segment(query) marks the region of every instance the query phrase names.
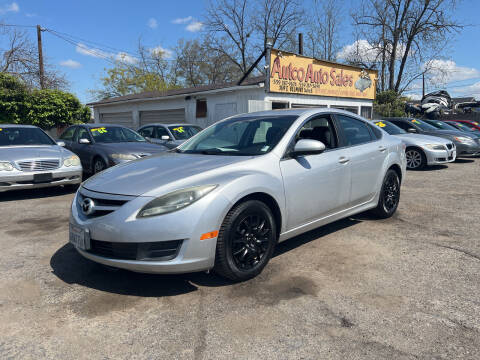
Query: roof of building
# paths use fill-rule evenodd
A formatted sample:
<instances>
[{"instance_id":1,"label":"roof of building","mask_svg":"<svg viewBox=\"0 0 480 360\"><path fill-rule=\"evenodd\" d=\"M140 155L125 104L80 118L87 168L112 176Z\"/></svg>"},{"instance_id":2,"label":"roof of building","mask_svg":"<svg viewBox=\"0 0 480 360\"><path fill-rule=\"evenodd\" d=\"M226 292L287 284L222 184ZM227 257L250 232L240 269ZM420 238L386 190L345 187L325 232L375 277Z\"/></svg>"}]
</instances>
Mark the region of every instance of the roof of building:
<instances>
[{"instance_id":1,"label":"roof of building","mask_svg":"<svg viewBox=\"0 0 480 360\"><path fill-rule=\"evenodd\" d=\"M142 92L144 93L133 94L111 98L98 101L86 104L90 106L110 104L130 100L138 100L159 98L170 97L168 96L187 95L207 91L242 86L253 85L261 83L265 81L265 75L256 77L248 78L243 81L241 85L237 85L237 82L223 83L219 83L188 88L174 89L164 91Z\"/></svg>"}]
</instances>

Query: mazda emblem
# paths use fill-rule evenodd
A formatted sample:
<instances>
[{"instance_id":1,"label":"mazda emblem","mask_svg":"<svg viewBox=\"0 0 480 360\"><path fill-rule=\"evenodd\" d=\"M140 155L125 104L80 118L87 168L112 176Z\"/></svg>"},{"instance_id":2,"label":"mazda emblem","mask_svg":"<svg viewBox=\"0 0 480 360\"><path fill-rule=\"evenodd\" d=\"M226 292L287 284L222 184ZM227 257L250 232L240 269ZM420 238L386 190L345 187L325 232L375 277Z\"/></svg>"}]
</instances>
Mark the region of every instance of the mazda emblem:
<instances>
[{"instance_id":1,"label":"mazda emblem","mask_svg":"<svg viewBox=\"0 0 480 360\"><path fill-rule=\"evenodd\" d=\"M95 210L95 205L93 200L89 198L86 198L82 201L81 206L82 211L85 215L89 215L92 214Z\"/></svg>"}]
</instances>

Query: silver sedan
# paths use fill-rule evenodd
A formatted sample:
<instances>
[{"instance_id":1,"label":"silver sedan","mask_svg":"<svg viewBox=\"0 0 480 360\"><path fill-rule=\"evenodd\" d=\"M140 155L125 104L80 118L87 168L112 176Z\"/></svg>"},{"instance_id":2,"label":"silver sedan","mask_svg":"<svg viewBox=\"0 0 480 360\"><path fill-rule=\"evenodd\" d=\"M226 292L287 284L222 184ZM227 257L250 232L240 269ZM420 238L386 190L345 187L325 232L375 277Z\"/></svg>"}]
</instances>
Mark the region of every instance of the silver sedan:
<instances>
[{"instance_id":1,"label":"silver sedan","mask_svg":"<svg viewBox=\"0 0 480 360\"><path fill-rule=\"evenodd\" d=\"M407 169L417 170L428 166L444 164L452 162L456 160L456 148L454 143L448 139L422 134L409 133L390 122L385 120L373 120L374 124L390 134L400 138L406 145L406 149Z\"/></svg>"},{"instance_id":2,"label":"silver sedan","mask_svg":"<svg viewBox=\"0 0 480 360\"><path fill-rule=\"evenodd\" d=\"M0 192L17 189L25 189L80 184L82 180L82 168L78 156L58 144L49 136L38 127L26 125L0 125Z\"/></svg>"},{"instance_id":3,"label":"silver sedan","mask_svg":"<svg viewBox=\"0 0 480 360\"><path fill-rule=\"evenodd\" d=\"M325 109L270 111L238 115L214 124L172 151L113 167L87 180L78 191L71 206L70 241L84 257L109 266L150 273L181 273L214 269L218 274L233 280L246 280L259 274L271 257L277 243L331 222L368 210L383 218L392 216L399 203L401 182L406 170L405 147L402 142L360 117L340 110Z\"/></svg>"}]
</instances>

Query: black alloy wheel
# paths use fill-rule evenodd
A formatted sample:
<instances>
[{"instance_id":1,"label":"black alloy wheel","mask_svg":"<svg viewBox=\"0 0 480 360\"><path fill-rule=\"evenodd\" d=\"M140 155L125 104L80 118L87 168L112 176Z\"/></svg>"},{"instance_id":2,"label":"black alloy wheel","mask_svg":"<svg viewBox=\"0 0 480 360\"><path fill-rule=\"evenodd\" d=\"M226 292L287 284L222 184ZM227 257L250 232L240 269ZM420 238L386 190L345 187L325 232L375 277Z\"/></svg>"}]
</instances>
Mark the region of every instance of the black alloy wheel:
<instances>
[{"instance_id":1,"label":"black alloy wheel","mask_svg":"<svg viewBox=\"0 0 480 360\"><path fill-rule=\"evenodd\" d=\"M397 172L390 168L385 175L381 190L377 207L373 211L378 217L382 218L386 218L390 217L394 214L397 209L399 203L400 197L400 180Z\"/></svg>"},{"instance_id":2,"label":"black alloy wheel","mask_svg":"<svg viewBox=\"0 0 480 360\"><path fill-rule=\"evenodd\" d=\"M217 241L217 249L214 270L220 275L235 281L240 281L249 279L259 274L272 256L277 240L275 221L271 211L263 202L255 200L251 200L240 204L233 208L227 215L221 227Z\"/></svg>"}]
</instances>

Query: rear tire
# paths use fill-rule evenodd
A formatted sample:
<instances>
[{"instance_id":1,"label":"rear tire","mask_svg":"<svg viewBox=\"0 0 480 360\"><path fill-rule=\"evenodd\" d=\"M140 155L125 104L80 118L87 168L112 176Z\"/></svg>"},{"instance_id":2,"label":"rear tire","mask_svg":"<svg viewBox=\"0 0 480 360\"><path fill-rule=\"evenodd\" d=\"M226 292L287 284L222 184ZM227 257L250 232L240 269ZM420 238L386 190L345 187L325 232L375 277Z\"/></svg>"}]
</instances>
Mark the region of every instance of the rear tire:
<instances>
[{"instance_id":1,"label":"rear tire","mask_svg":"<svg viewBox=\"0 0 480 360\"><path fill-rule=\"evenodd\" d=\"M407 168L410 170L419 170L425 167L427 163L427 160L425 154L420 150L416 148L407 148L405 153L406 155L407 164Z\"/></svg>"},{"instance_id":2,"label":"rear tire","mask_svg":"<svg viewBox=\"0 0 480 360\"><path fill-rule=\"evenodd\" d=\"M257 200L249 200L238 205L231 209L225 218L219 232L217 242L214 271L221 276L234 281L242 281L250 279L258 275L266 265L270 259L273 253L277 242L277 238L275 220L269 207L262 202Z\"/></svg>"},{"instance_id":3,"label":"rear tire","mask_svg":"<svg viewBox=\"0 0 480 360\"><path fill-rule=\"evenodd\" d=\"M399 203L400 197L400 180L398 175L396 171L392 169L389 169L386 174L383 181L380 193L378 204L376 208L371 212L379 218L383 218L383 219L391 217L396 211Z\"/></svg>"}]
</instances>

